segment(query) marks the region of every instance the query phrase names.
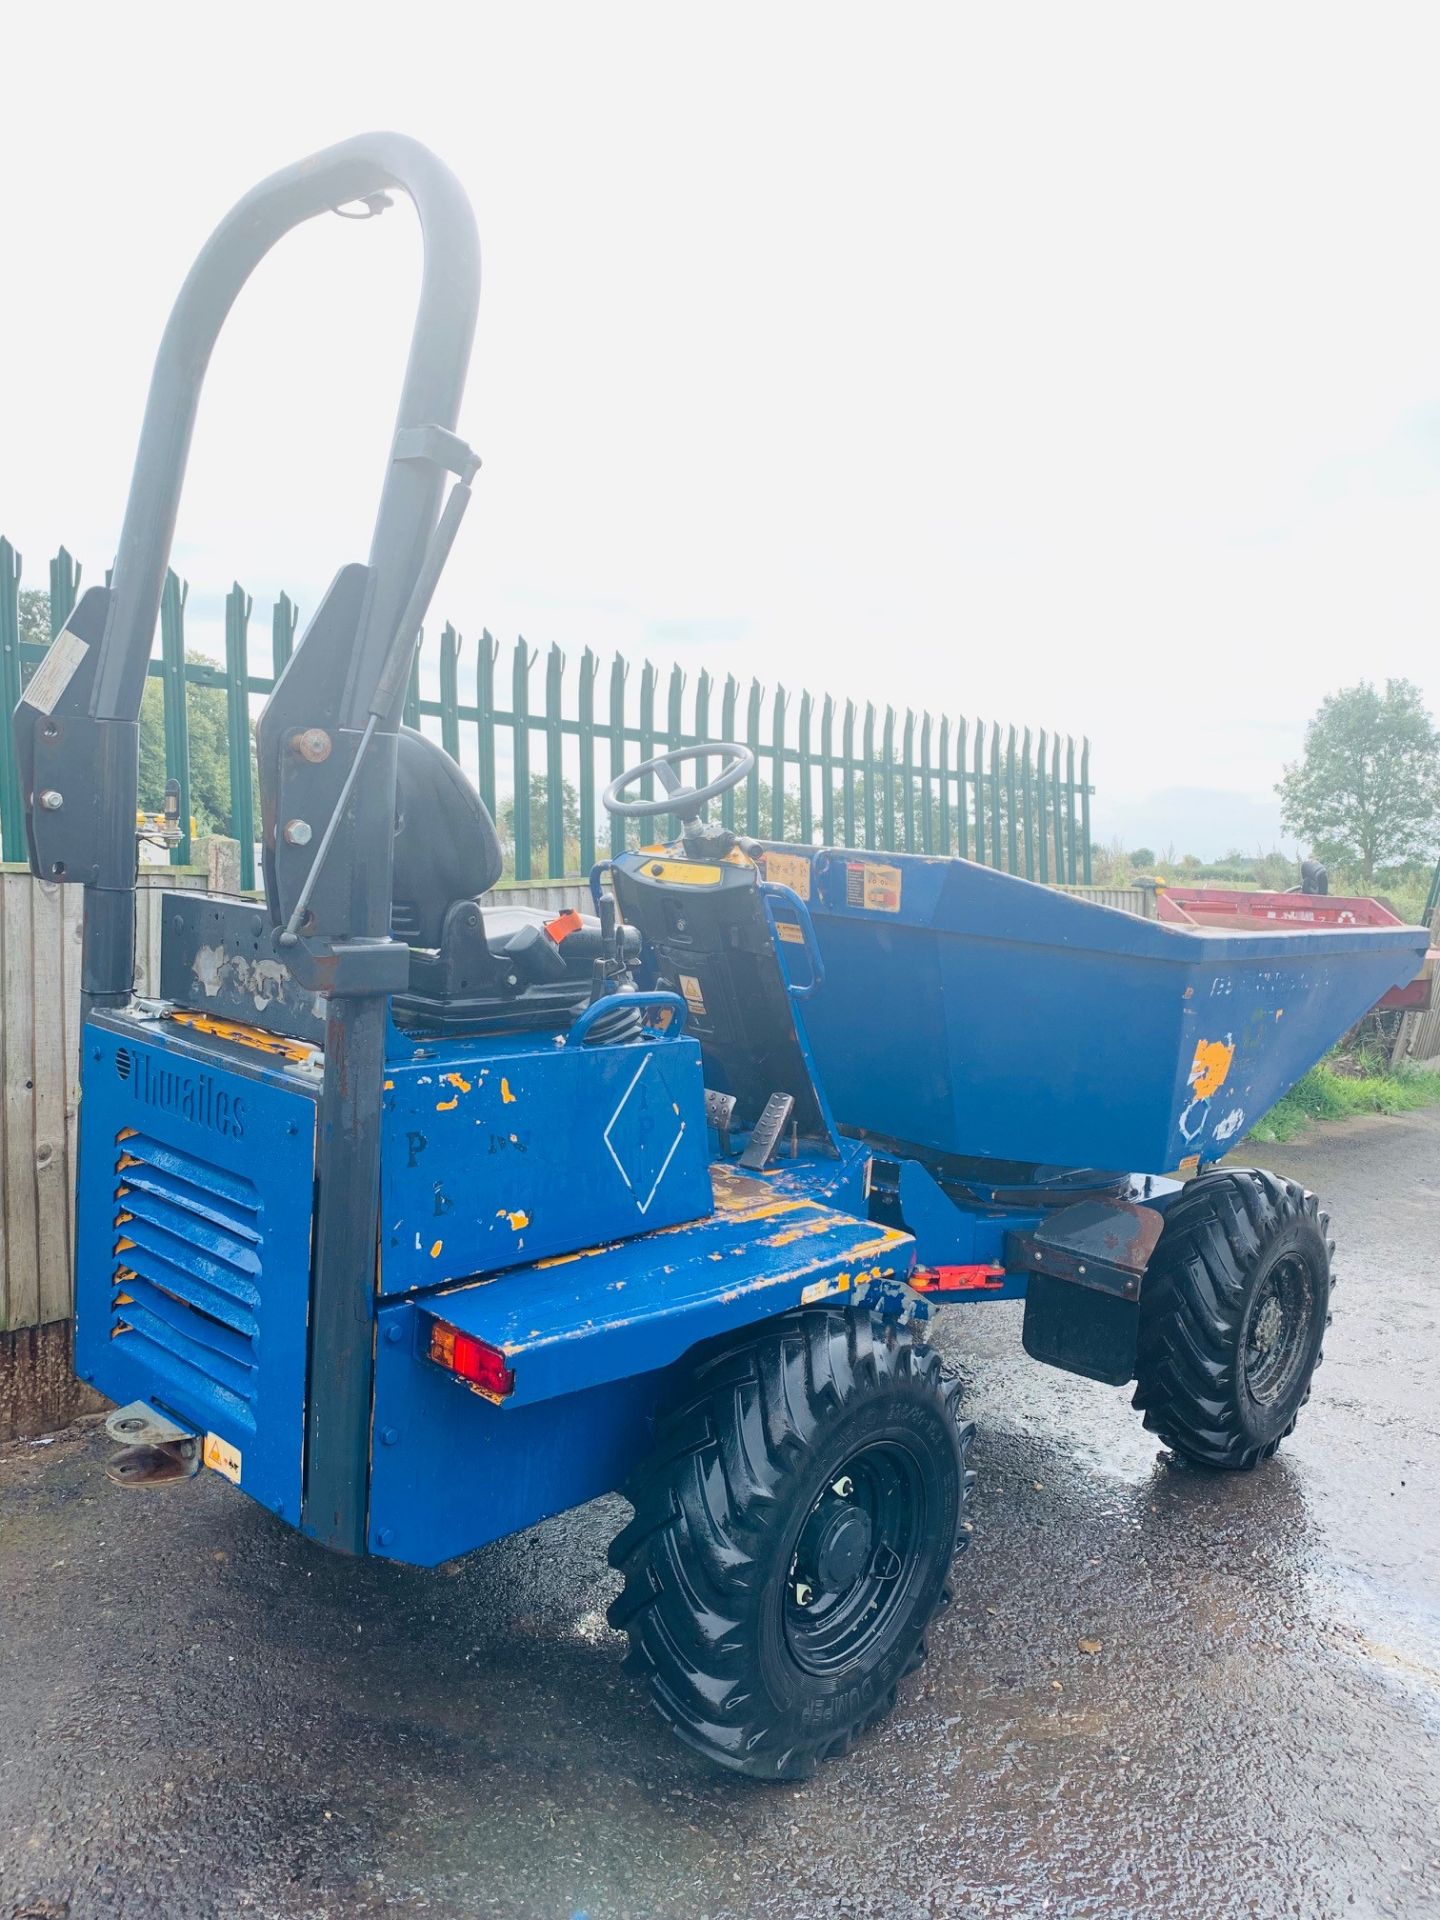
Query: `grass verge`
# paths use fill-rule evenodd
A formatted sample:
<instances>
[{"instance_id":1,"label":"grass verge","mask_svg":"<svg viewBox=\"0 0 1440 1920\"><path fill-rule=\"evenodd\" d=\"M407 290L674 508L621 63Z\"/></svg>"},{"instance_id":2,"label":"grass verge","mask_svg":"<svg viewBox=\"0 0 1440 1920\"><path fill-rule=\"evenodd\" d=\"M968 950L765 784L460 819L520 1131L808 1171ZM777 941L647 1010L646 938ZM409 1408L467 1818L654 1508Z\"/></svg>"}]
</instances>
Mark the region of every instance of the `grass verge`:
<instances>
[{"instance_id":1,"label":"grass verge","mask_svg":"<svg viewBox=\"0 0 1440 1920\"><path fill-rule=\"evenodd\" d=\"M1405 1063L1393 1071L1362 1056L1343 1056L1343 1067L1330 1059L1315 1065L1249 1132L1248 1139L1265 1144L1289 1142L1308 1130L1314 1122L1347 1118L1368 1113L1397 1114L1440 1103L1440 1069Z\"/></svg>"}]
</instances>

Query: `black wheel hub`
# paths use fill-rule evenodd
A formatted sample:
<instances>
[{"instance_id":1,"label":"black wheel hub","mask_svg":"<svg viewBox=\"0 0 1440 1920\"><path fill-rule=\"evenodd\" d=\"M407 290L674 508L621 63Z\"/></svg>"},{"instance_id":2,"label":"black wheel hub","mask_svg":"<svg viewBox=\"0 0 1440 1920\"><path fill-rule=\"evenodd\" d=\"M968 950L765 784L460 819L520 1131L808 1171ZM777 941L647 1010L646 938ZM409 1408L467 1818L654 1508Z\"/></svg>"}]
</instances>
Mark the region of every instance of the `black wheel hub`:
<instances>
[{"instance_id":1,"label":"black wheel hub","mask_svg":"<svg viewBox=\"0 0 1440 1920\"><path fill-rule=\"evenodd\" d=\"M817 1498L800 1531L788 1581L784 1606L784 1639L792 1656L805 1671L820 1675L838 1672L870 1653L899 1615L921 1565L926 1515L924 1484L918 1463L904 1446L886 1441L866 1447L846 1461Z\"/></svg>"},{"instance_id":2,"label":"black wheel hub","mask_svg":"<svg viewBox=\"0 0 1440 1920\"><path fill-rule=\"evenodd\" d=\"M863 1509L847 1505L824 1514L815 1540L806 1556L821 1587L828 1590L842 1590L849 1587L861 1574L870 1560L873 1528L870 1516Z\"/></svg>"},{"instance_id":3,"label":"black wheel hub","mask_svg":"<svg viewBox=\"0 0 1440 1920\"><path fill-rule=\"evenodd\" d=\"M1284 1399L1294 1387L1307 1362L1316 1292L1309 1265L1297 1252L1278 1259L1257 1286L1247 1309L1241 1344L1243 1380L1248 1394L1260 1406L1270 1406Z\"/></svg>"}]
</instances>

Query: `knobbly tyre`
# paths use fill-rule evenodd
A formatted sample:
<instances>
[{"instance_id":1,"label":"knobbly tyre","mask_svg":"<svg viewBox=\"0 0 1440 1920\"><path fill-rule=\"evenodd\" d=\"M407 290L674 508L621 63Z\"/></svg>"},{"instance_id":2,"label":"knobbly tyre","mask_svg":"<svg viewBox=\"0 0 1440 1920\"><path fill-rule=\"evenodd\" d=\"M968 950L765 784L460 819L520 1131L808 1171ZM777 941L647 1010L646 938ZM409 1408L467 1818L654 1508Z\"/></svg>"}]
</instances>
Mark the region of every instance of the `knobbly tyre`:
<instances>
[{"instance_id":1,"label":"knobbly tyre","mask_svg":"<svg viewBox=\"0 0 1440 1920\"><path fill-rule=\"evenodd\" d=\"M117 1476L143 1485L209 1468L325 1547L430 1567L617 1487L635 1507L611 1554L624 1583L611 1611L656 1708L684 1740L723 1766L764 1779L799 1778L888 1712L942 1602L965 1525L971 1431L925 1331L939 1306L1024 1298L1024 1344L1040 1360L1135 1388L1148 1424L1180 1455L1209 1467L1254 1467L1291 1427L1317 1362L1329 1304L1328 1226L1312 1195L1265 1172L1205 1170L1361 1010L1414 973L1425 936L1407 928L1215 934L1136 921L959 861L757 844L706 821L705 804L750 775L748 750L720 742L665 755L611 785L611 811L673 821L675 837L597 869L593 917L481 908L501 869L495 825L458 766L399 719L421 623L479 467L456 425L479 297L479 242L461 187L423 146L388 133L339 144L263 182L216 228L181 291L159 349L112 580L83 594L14 715L33 872L85 890L75 1364L111 1400ZM166 898L158 1000L134 994L138 714L200 388L216 335L251 270L291 227L345 204L381 213L397 191L415 203L426 245L417 319L368 559L341 567L268 701L256 732L264 843L264 901ZM1190 1184L1120 1170L1139 1166L1196 1170Z\"/></svg>"}]
</instances>

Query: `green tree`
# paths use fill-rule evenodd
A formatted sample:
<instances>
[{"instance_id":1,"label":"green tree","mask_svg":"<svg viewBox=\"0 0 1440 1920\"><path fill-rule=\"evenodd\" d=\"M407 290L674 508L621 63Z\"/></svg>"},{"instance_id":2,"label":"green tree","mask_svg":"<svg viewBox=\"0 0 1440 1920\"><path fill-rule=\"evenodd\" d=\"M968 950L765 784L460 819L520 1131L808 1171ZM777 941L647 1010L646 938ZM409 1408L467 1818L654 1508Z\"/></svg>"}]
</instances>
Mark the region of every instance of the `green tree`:
<instances>
[{"instance_id":1,"label":"green tree","mask_svg":"<svg viewBox=\"0 0 1440 1920\"><path fill-rule=\"evenodd\" d=\"M42 589L22 589L18 595L19 637L22 644L48 646L51 638L49 594Z\"/></svg>"},{"instance_id":2,"label":"green tree","mask_svg":"<svg viewBox=\"0 0 1440 1920\"><path fill-rule=\"evenodd\" d=\"M561 782L561 805L565 855L561 874L551 876L548 871L548 842L550 811L549 783L546 774L536 773L530 775L528 815L532 879L556 879L579 872L579 795L568 779ZM515 869L516 802L511 796L500 804L497 822L507 873L513 877Z\"/></svg>"},{"instance_id":3,"label":"green tree","mask_svg":"<svg viewBox=\"0 0 1440 1920\"><path fill-rule=\"evenodd\" d=\"M1377 867L1417 860L1433 851L1440 818L1440 738L1418 688L1406 679L1387 679L1383 694L1367 681L1327 696L1307 728L1302 760L1286 766L1278 788L1285 827L1301 838L1326 865L1357 870L1366 889L1373 884Z\"/></svg>"},{"instance_id":4,"label":"green tree","mask_svg":"<svg viewBox=\"0 0 1440 1920\"><path fill-rule=\"evenodd\" d=\"M188 685L186 691L191 811L200 837L217 831L232 832L229 754L229 717L225 689ZM141 702L139 806L148 813L161 811L166 778L163 688L158 678L148 677ZM186 653L187 663L214 668L214 660L192 649ZM259 819L258 798L253 805L253 818ZM253 738L251 745L253 783Z\"/></svg>"}]
</instances>

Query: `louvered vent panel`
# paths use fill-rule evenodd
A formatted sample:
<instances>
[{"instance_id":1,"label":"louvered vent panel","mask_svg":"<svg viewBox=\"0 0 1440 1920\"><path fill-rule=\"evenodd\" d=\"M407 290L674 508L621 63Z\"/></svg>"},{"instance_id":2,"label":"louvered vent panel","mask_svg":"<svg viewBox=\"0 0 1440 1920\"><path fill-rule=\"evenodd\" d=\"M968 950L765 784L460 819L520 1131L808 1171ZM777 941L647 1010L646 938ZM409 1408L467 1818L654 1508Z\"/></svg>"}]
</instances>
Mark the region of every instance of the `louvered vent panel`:
<instances>
[{"instance_id":1,"label":"louvered vent panel","mask_svg":"<svg viewBox=\"0 0 1440 1920\"><path fill-rule=\"evenodd\" d=\"M127 1129L116 1137L116 1202L111 1337L138 1343L144 1361L177 1409L207 1427L238 1425L253 1433L261 1332L263 1238L259 1195L251 1181Z\"/></svg>"}]
</instances>

